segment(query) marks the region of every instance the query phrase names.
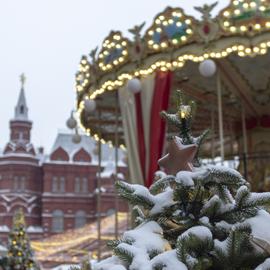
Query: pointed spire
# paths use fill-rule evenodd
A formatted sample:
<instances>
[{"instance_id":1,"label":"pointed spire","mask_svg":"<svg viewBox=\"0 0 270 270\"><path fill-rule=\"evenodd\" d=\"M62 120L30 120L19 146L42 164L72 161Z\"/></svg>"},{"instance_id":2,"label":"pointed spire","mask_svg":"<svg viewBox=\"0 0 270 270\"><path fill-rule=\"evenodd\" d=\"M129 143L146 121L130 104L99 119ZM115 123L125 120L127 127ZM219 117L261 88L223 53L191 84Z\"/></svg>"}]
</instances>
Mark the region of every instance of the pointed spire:
<instances>
[{"instance_id":1,"label":"pointed spire","mask_svg":"<svg viewBox=\"0 0 270 270\"><path fill-rule=\"evenodd\" d=\"M27 107L25 95L24 90L24 86L26 79L25 75L23 74L21 74L20 78L21 84L21 88L18 101L16 106L15 109L15 120L28 120L28 107Z\"/></svg>"}]
</instances>

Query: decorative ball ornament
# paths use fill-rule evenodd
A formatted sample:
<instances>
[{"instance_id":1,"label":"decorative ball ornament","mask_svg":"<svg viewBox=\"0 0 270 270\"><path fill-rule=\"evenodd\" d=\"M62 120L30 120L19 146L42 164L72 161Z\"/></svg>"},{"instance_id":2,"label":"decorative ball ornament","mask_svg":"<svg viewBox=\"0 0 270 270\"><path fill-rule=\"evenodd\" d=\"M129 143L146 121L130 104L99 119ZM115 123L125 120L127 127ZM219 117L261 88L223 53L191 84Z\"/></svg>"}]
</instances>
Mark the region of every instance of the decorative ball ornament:
<instances>
[{"instance_id":1,"label":"decorative ball ornament","mask_svg":"<svg viewBox=\"0 0 270 270\"><path fill-rule=\"evenodd\" d=\"M72 142L76 144L79 144L80 143L82 138L81 139L81 135L78 133L78 129L76 127L75 133L72 137Z\"/></svg>"},{"instance_id":2,"label":"decorative ball ornament","mask_svg":"<svg viewBox=\"0 0 270 270\"><path fill-rule=\"evenodd\" d=\"M140 92L142 87L141 81L137 78L132 78L134 79L129 80L127 84L127 88L129 92L135 94Z\"/></svg>"},{"instance_id":3,"label":"decorative ball ornament","mask_svg":"<svg viewBox=\"0 0 270 270\"><path fill-rule=\"evenodd\" d=\"M73 112L72 112L70 117L67 121L66 124L68 128L72 129L76 128L77 124L77 122L73 115Z\"/></svg>"},{"instance_id":4,"label":"decorative ball ornament","mask_svg":"<svg viewBox=\"0 0 270 270\"><path fill-rule=\"evenodd\" d=\"M95 100L91 99L85 99L84 102L84 108L86 113L90 113L94 111L96 108L96 104Z\"/></svg>"},{"instance_id":5,"label":"decorative ball ornament","mask_svg":"<svg viewBox=\"0 0 270 270\"><path fill-rule=\"evenodd\" d=\"M199 71L202 76L206 77L210 77L214 75L216 71L216 65L214 61L210 59L207 59L200 63L199 67Z\"/></svg>"}]
</instances>

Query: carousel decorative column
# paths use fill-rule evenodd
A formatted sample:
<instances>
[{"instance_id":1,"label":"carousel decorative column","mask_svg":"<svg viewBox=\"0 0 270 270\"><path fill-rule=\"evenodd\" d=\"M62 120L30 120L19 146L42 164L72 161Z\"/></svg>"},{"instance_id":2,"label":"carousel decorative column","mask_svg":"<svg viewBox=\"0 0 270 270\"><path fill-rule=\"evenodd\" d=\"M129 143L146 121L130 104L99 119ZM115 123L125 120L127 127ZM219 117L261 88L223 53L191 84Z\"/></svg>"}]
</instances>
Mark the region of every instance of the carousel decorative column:
<instances>
[{"instance_id":1,"label":"carousel decorative column","mask_svg":"<svg viewBox=\"0 0 270 270\"><path fill-rule=\"evenodd\" d=\"M215 113L213 105L211 108L211 154L212 162L214 165L215 153Z\"/></svg>"},{"instance_id":2,"label":"carousel decorative column","mask_svg":"<svg viewBox=\"0 0 270 270\"><path fill-rule=\"evenodd\" d=\"M102 153L101 144L101 126L100 128L101 112L99 108L98 109L98 120L99 124L98 137L98 164L97 183L97 221L98 239L98 261L100 261L101 257L101 244L100 246L101 240L101 197L101 170L102 172L101 163L101 158Z\"/></svg>"},{"instance_id":3,"label":"carousel decorative column","mask_svg":"<svg viewBox=\"0 0 270 270\"><path fill-rule=\"evenodd\" d=\"M118 177L118 165L119 155L118 151L119 143L119 136L118 132L119 126L119 117L118 106L119 108L118 99L118 92L116 89L115 94L115 170L116 180ZM119 205L118 196L116 188L115 189L115 239L118 239L118 213Z\"/></svg>"},{"instance_id":4,"label":"carousel decorative column","mask_svg":"<svg viewBox=\"0 0 270 270\"><path fill-rule=\"evenodd\" d=\"M220 149L221 161L223 165L224 159L224 137L223 124L223 120L222 103L222 89L220 75L220 71L217 71L217 88L218 106L218 113L219 131L220 145Z\"/></svg>"},{"instance_id":5,"label":"carousel decorative column","mask_svg":"<svg viewBox=\"0 0 270 270\"><path fill-rule=\"evenodd\" d=\"M217 86L218 109L218 117L219 129L220 149L221 162L223 165L224 159L224 140L223 121L222 102L222 89L220 76L220 72L221 71L217 70L216 64L213 60L209 59L207 59L200 63L199 67L199 71L202 76L207 77L211 77L215 74L216 74Z\"/></svg>"},{"instance_id":6,"label":"carousel decorative column","mask_svg":"<svg viewBox=\"0 0 270 270\"><path fill-rule=\"evenodd\" d=\"M242 104L241 111L242 128L243 140L243 158L244 174L246 181L248 177L247 166L247 158L248 152L247 141L246 124L245 117L246 119L245 110L245 109L243 105Z\"/></svg>"}]
</instances>

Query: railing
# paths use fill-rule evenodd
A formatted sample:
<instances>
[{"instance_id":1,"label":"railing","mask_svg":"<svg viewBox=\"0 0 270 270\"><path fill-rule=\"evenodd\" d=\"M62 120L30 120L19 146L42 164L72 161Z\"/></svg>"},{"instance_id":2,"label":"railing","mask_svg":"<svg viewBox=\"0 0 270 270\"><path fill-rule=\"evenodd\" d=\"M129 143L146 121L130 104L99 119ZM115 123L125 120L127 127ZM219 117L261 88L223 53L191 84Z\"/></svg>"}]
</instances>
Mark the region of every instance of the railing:
<instances>
[{"instance_id":1,"label":"railing","mask_svg":"<svg viewBox=\"0 0 270 270\"><path fill-rule=\"evenodd\" d=\"M244 176L247 181L249 176L250 167L253 163L258 162L263 166L267 167L268 164L269 170L270 170L270 152L254 152L254 153L235 155L226 156L224 161L222 163L221 157L217 157L213 159L201 159L202 165L212 164L217 165L223 165L228 167L231 168L239 170L239 168L241 172ZM269 172L270 175L270 171Z\"/></svg>"}]
</instances>

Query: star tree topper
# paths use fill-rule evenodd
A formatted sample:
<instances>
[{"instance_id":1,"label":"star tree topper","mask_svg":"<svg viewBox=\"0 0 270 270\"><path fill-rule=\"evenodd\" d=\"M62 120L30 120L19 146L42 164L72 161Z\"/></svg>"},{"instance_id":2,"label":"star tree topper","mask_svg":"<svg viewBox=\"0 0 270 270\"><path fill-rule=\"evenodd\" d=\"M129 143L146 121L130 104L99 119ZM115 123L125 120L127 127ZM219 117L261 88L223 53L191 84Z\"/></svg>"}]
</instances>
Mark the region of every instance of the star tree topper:
<instances>
[{"instance_id":1,"label":"star tree topper","mask_svg":"<svg viewBox=\"0 0 270 270\"><path fill-rule=\"evenodd\" d=\"M169 143L168 150L168 154L161 158L158 162L159 165L165 169L168 174L176 175L179 171L192 171L193 169L192 162L196 154L198 146L195 144L184 145L179 137L176 136L172 138L172 139Z\"/></svg>"}]
</instances>

